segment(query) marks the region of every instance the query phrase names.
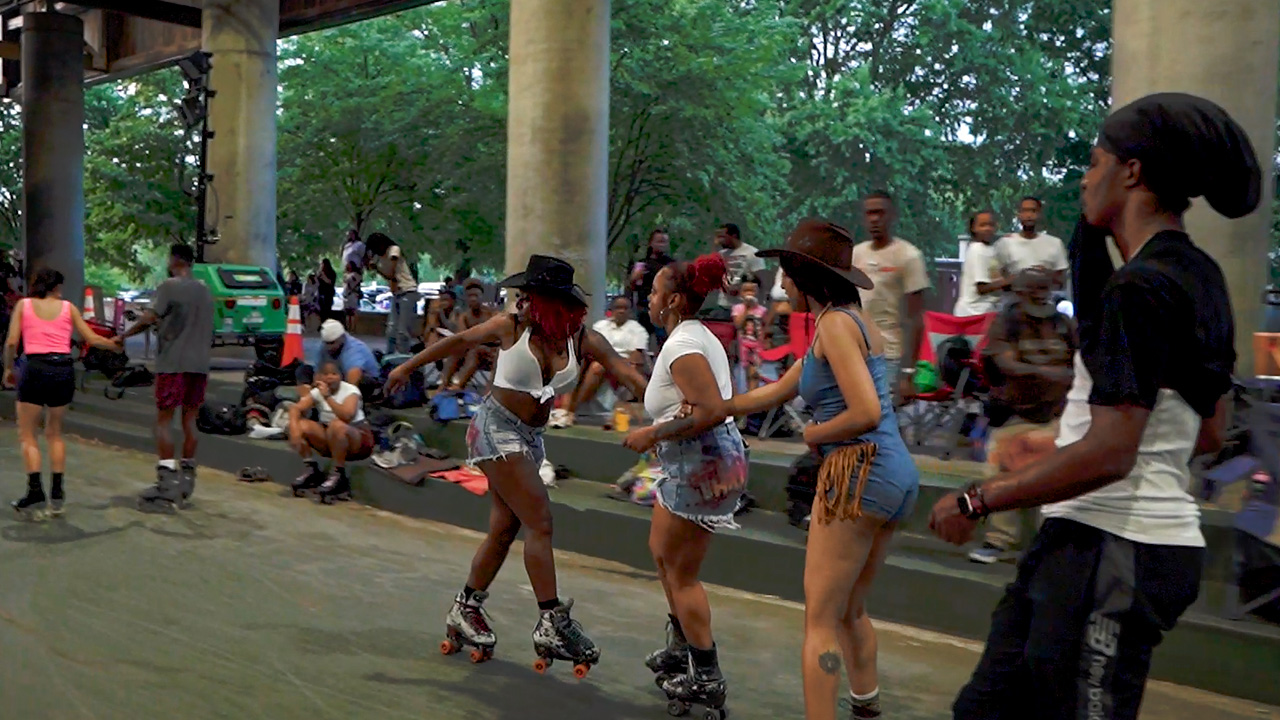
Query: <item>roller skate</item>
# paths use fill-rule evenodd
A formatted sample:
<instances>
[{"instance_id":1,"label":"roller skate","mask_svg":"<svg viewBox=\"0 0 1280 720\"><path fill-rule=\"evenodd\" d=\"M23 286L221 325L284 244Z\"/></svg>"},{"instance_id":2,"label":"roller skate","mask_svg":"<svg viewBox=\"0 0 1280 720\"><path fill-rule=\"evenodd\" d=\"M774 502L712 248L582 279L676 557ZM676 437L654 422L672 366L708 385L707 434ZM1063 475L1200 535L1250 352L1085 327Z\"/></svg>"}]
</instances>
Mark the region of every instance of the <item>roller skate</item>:
<instances>
[{"instance_id":1,"label":"roller skate","mask_svg":"<svg viewBox=\"0 0 1280 720\"><path fill-rule=\"evenodd\" d=\"M878 689L871 698L860 700L850 697L841 698L840 708L850 710L850 720L863 720L881 717L881 709Z\"/></svg>"},{"instance_id":2,"label":"roller skate","mask_svg":"<svg viewBox=\"0 0 1280 720\"><path fill-rule=\"evenodd\" d=\"M571 618L570 613L573 603L572 599L560 603L555 609L542 611L539 621L532 633L535 652L538 656L533 665L536 672L544 674L556 659L574 663L574 676L581 679L587 675L591 667L599 662L600 651L585 634L579 622Z\"/></svg>"},{"instance_id":3,"label":"roller skate","mask_svg":"<svg viewBox=\"0 0 1280 720\"><path fill-rule=\"evenodd\" d=\"M482 604L488 598L488 593L476 591L470 600L466 600L463 593L458 593L446 619L446 638L440 645L442 654L449 655L456 654L466 647L471 647L470 657L471 663L480 663L492 659L496 638Z\"/></svg>"},{"instance_id":4,"label":"roller skate","mask_svg":"<svg viewBox=\"0 0 1280 720\"><path fill-rule=\"evenodd\" d=\"M351 499L351 489L349 480L344 472L336 469L331 472L326 480L317 489L317 495L321 502L326 505L341 501L347 501Z\"/></svg>"},{"instance_id":5,"label":"roller skate","mask_svg":"<svg viewBox=\"0 0 1280 720\"><path fill-rule=\"evenodd\" d=\"M649 654L645 661L645 665L655 674L655 682L660 689L666 680L687 670L689 662L689 653L687 641L675 618L669 616L667 627L667 642L666 646Z\"/></svg>"},{"instance_id":6,"label":"roller skate","mask_svg":"<svg viewBox=\"0 0 1280 720\"><path fill-rule=\"evenodd\" d=\"M138 506L140 510L147 511L172 512L183 507L184 501L182 491L179 470L157 467L157 480L155 484L143 490L138 496Z\"/></svg>"},{"instance_id":7,"label":"roller skate","mask_svg":"<svg viewBox=\"0 0 1280 720\"><path fill-rule=\"evenodd\" d=\"M292 492L295 497L302 497L315 490L321 486L326 480L326 475L320 469L318 464L312 463L307 463L307 472L297 478L292 484Z\"/></svg>"},{"instance_id":8,"label":"roller skate","mask_svg":"<svg viewBox=\"0 0 1280 720\"><path fill-rule=\"evenodd\" d=\"M179 474L179 486L183 501L189 500L193 495L196 482L196 467L194 462L184 461L181 464Z\"/></svg>"},{"instance_id":9,"label":"roller skate","mask_svg":"<svg viewBox=\"0 0 1280 720\"><path fill-rule=\"evenodd\" d=\"M728 715L725 705L727 697L726 683L717 663L706 667L697 667L691 659L684 672L668 678L661 686L668 699L667 712L671 717L682 717L688 715L695 705L704 707L703 720L725 720Z\"/></svg>"},{"instance_id":10,"label":"roller skate","mask_svg":"<svg viewBox=\"0 0 1280 720\"><path fill-rule=\"evenodd\" d=\"M29 521L37 521L42 520L47 516L46 509L46 497L42 487L38 485L29 486L25 496L11 503L11 505L20 518Z\"/></svg>"},{"instance_id":11,"label":"roller skate","mask_svg":"<svg viewBox=\"0 0 1280 720\"><path fill-rule=\"evenodd\" d=\"M49 498L48 513L50 517L61 517L64 513L64 489L61 482L57 481L51 483Z\"/></svg>"}]
</instances>

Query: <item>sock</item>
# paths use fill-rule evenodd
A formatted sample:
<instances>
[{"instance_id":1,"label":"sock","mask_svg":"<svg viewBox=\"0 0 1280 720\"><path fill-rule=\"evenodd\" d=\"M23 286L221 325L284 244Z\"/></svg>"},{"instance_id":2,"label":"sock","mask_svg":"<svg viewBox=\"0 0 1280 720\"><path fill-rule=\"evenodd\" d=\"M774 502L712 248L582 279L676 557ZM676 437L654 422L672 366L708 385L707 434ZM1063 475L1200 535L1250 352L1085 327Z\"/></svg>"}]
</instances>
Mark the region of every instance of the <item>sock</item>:
<instances>
[{"instance_id":1,"label":"sock","mask_svg":"<svg viewBox=\"0 0 1280 720\"><path fill-rule=\"evenodd\" d=\"M689 645L690 656L695 667L702 668L716 667L718 664L718 656L717 649L714 643L710 649L702 649Z\"/></svg>"},{"instance_id":2,"label":"sock","mask_svg":"<svg viewBox=\"0 0 1280 720\"><path fill-rule=\"evenodd\" d=\"M51 474L51 493L56 496L62 495L63 477L63 473L56 472Z\"/></svg>"},{"instance_id":3,"label":"sock","mask_svg":"<svg viewBox=\"0 0 1280 720\"><path fill-rule=\"evenodd\" d=\"M169 470L177 470L177 465L175 460L170 458L171 459L163 459L158 461L158 467Z\"/></svg>"},{"instance_id":4,"label":"sock","mask_svg":"<svg viewBox=\"0 0 1280 720\"><path fill-rule=\"evenodd\" d=\"M676 636L682 639L685 637L679 620L674 614L668 614L669 621Z\"/></svg>"},{"instance_id":5,"label":"sock","mask_svg":"<svg viewBox=\"0 0 1280 720\"><path fill-rule=\"evenodd\" d=\"M338 466L333 469L334 473L340 477L346 478L346 470L345 466Z\"/></svg>"},{"instance_id":6,"label":"sock","mask_svg":"<svg viewBox=\"0 0 1280 720\"><path fill-rule=\"evenodd\" d=\"M543 601L538 603L539 610L544 612L553 610L561 605L558 596L547 601Z\"/></svg>"},{"instance_id":7,"label":"sock","mask_svg":"<svg viewBox=\"0 0 1280 720\"><path fill-rule=\"evenodd\" d=\"M463 598L463 602L467 604L473 604L474 597L478 591L467 584L462 591Z\"/></svg>"},{"instance_id":8,"label":"sock","mask_svg":"<svg viewBox=\"0 0 1280 720\"><path fill-rule=\"evenodd\" d=\"M850 691L850 697L855 703L864 702L876 699L879 692L878 686L866 695L860 695Z\"/></svg>"},{"instance_id":9,"label":"sock","mask_svg":"<svg viewBox=\"0 0 1280 720\"><path fill-rule=\"evenodd\" d=\"M318 461L312 458L308 458L303 460L304 468L312 472L319 472L319 465Z\"/></svg>"},{"instance_id":10,"label":"sock","mask_svg":"<svg viewBox=\"0 0 1280 720\"><path fill-rule=\"evenodd\" d=\"M41 472L28 473L28 487L29 491L33 491L38 490L43 491L41 480Z\"/></svg>"}]
</instances>

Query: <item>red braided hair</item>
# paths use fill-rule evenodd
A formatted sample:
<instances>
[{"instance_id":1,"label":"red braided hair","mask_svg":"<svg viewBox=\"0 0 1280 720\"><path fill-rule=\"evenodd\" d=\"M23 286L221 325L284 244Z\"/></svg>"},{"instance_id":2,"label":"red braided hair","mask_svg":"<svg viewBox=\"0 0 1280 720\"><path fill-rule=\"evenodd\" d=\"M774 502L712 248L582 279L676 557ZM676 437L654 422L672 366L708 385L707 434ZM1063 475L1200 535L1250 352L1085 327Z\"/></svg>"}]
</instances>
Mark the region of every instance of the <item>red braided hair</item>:
<instances>
[{"instance_id":1,"label":"red braided hair","mask_svg":"<svg viewBox=\"0 0 1280 720\"><path fill-rule=\"evenodd\" d=\"M527 290L522 297L524 315L538 332L548 339L557 342L567 340L578 332L583 326L587 312L587 307L557 295L549 295L540 293L535 290Z\"/></svg>"},{"instance_id":2,"label":"red braided hair","mask_svg":"<svg viewBox=\"0 0 1280 720\"><path fill-rule=\"evenodd\" d=\"M723 257L718 252L701 256L691 261L674 263L671 267L676 292L686 298L686 313L691 314L696 313L701 308L709 294L722 288L728 268Z\"/></svg>"}]
</instances>

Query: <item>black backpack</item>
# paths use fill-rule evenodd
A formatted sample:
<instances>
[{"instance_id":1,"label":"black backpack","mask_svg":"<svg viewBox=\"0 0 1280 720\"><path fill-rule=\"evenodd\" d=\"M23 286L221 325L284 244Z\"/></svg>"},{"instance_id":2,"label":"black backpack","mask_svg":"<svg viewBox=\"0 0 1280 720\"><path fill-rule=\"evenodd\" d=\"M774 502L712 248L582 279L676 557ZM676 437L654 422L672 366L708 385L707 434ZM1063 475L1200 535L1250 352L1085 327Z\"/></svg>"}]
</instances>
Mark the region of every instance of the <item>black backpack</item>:
<instances>
[{"instance_id":1,"label":"black backpack","mask_svg":"<svg viewBox=\"0 0 1280 720\"><path fill-rule=\"evenodd\" d=\"M237 435L244 434L247 430L246 421L242 410L233 404L216 401L206 401L200 408L197 419L197 428L201 433L219 435Z\"/></svg>"}]
</instances>

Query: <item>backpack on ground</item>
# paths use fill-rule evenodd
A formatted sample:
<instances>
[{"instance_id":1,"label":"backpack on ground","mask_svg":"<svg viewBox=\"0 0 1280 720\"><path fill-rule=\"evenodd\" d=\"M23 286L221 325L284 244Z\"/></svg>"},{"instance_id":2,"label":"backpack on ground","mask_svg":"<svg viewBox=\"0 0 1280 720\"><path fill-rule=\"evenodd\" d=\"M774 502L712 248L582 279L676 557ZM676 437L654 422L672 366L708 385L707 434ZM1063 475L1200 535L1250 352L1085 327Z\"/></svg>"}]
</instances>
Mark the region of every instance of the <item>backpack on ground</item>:
<instances>
[{"instance_id":1,"label":"backpack on ground","mask_svg":"<svg viewBox=\"0 0 1280 720\"><path fill-rule=\"evenodd\" d=\"M391 409L403 409L421 407L427 402L427 395L424 376L421 370L415 370L410 376L408 382L401 388L385 396L382 400L381 405ZM384 385L389 378L391 371L412 357L406 354L388 354L382 358L380 380Z\"/></svg>"},{"instance_id":2,"label":"backpack on ground","mask_svg":"<svg viewBox=\"0 0 1280 720\"><path fill-rule=\"evenodd\" d=\"M118 399L122 398L127 388L148 387L155 384L155 376L148 368L139 365L126 367L116 375L104 389L104 396L110 399Z\"/></svg>"},{"instance_id":3,"label":"backpack on ground","mask_svg":"<svg viewBox=\"0 0 1280 720\"><path fill-rule=\"evenodd\" d=\"M246 418L242 410L233 404L217 401L206 401L200 408L197 418L197 428L201 433L217 435L243 435L247 430Z\"/></svg>"},{"instance_id":4,"label":"backpack on ground","mask_svg":"<svg viewBox=\"0 0 1280 720\"><path fill-rule=\"evenodd\" d=\"M445 423L455 420L471 418L482 401L481 397L475 392L464 390L455 392L451 391L440 392L431 399L429 411L430 415L436 422Z\"/></svg>"}]
</instances>

